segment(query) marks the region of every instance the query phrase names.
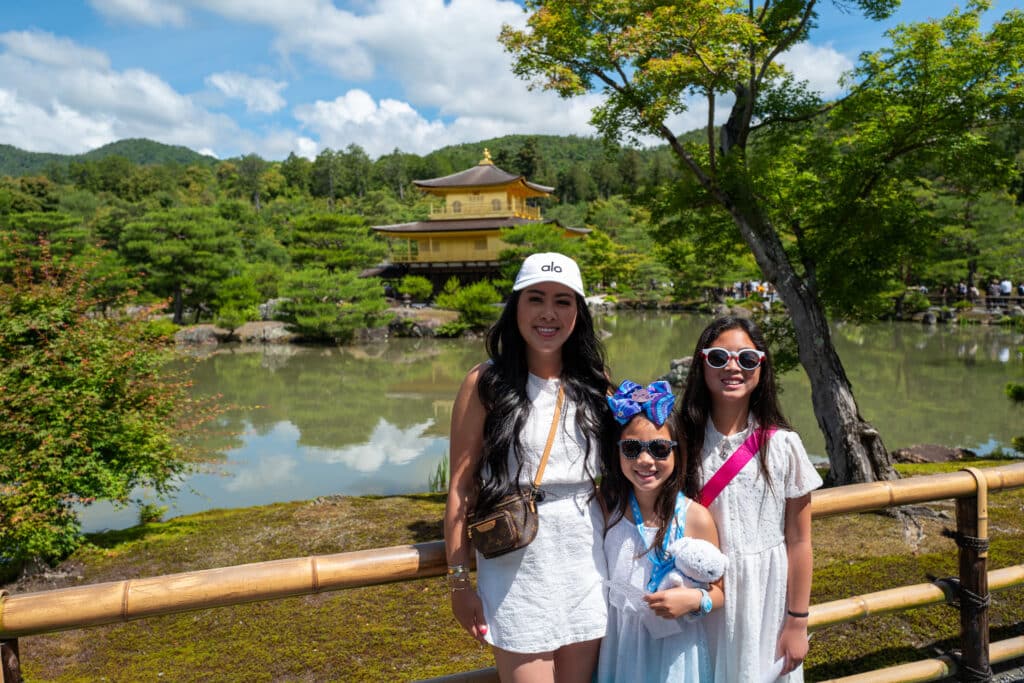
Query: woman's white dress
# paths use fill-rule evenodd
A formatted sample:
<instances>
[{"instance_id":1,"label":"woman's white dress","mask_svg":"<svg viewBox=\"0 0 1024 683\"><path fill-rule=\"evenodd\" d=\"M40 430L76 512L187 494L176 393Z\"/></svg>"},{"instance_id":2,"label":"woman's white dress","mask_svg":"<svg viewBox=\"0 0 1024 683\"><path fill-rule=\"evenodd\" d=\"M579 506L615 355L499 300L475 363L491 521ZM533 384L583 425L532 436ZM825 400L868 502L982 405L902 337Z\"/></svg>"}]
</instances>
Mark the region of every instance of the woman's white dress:
<instances>
[{"instance_id":1,"label":"woman's white dress","mask_svg":"<svg viewBox=\"0 0 1024 683\"><path fill-rule=\"evenodd\" d=\"M597 500L589 500L594 490L588 472L596 472L599 456L599 445L594 437L588 466L584 465L585 439L575 420L576 405L567 394L563 407L562 418L541 484L546 496L538 506L539 526L535 540L524 548L490 560L477 553L477 586L488 627L486 641L504 650L520 653L548 652L568 644L601 638L605 634L607 615L604 587L606 568L602 539L603 519ZM521 438L526 451L519 483L526 489L533 481L550 429L560 380L528 376L527 395L533 406ZM510 452L510 467L515 462Z\"/></svg>"},{"instance_id":2,"label":"woman's white dress","mask_svg":"<svg viewBox=\"0 0 1024 683\"><path fill-rule=\"evenodd\" d=\"M684 617L669 620L656 615L642 599L651 573L651 564L646 556L636 557L653 543L657 530L645 527L645 537L641 543L636 524L624 517L610 528L605 538L605 547L609 576L609 613L607 634L602 641L596 683L636 682L641 683L709 683L712 679L711 664L703 616L691 622ZM685 510L681 522L685 525Z\"/></svg>"},{"instance_id":3,"label":"woman's white dress","mask_svg":"<svg viewBox=\"0 0 1024 683\"><path fill-rule=\"evenodd\" d=\"M794 431L779 430L771 438L767 449L771 488L763 477L758 455L751 459L708 507L717 525L721 549L729 558L724 584L725 607L708 615L707 627L714 661L715 681L733 683L759 682L774 663L777 643L785 619L788 564L784 534L786 499L800 497L821 486L822 480L810 462L800 439ZM752 422L741 432L727 437L719 433L709 419L702 453L703 483L707 481L749 436ZM804 680L801 667L778 680L794 683Z\"/></svg>"}]
</instances>

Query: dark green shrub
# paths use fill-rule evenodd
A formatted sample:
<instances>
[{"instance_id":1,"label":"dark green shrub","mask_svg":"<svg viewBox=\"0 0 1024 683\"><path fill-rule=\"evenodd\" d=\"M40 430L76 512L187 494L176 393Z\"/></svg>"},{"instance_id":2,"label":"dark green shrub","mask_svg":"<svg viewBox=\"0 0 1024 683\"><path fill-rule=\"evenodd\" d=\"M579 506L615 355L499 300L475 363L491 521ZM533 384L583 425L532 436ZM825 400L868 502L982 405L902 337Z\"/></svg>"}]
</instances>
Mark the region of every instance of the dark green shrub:
<instances>
[{"instance_id":1,"label":"dark green shrub","mask_svg":"<svg viewBox=\"0 0 1024 683\"><path fill-rule=\"evenodd\" d=\"M424 302L429 300L433 293L433 284L426 278L421 276L411 275L403 278L397 288L398 292L403 295L408 295L412 301L420 302Z\"/></svg>"}]
</instances>

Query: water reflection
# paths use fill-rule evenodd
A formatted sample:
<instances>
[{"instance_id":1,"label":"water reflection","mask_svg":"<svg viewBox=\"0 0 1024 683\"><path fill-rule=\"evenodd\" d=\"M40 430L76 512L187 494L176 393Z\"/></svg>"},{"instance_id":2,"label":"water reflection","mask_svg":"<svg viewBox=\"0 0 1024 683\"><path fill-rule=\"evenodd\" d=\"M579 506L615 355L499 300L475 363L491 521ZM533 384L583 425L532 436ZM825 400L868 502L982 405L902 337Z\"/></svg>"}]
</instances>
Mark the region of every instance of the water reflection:
<instances>
[{"instance_id":1,"label":"water reflection","mask_svg":"<svg viewBox=\"0 0 1024 683\"><path fill-rule=\"evenodd\" d=\"M468 369L485 358L481 340L395 340L385 343L345 349L262 347L220 349L197 362L193 377L197 394L222 394L226 403L243 407L226 415L223 426L233 437L210 437L210 449L222 448L226 459L189 478L171 504L170 516L218 507L237 507L335 494L385 494L424 490L439 461L446 457L453 396ZM1011 437L1024 431L1023 411L1006 399L1002 389L1008 381L1024 381L1024 369L1017 350L1024 342L1022 335L987 327L957 328L882 324L835 326L834 337L864 416L879 428L890 450L925 442L965 447L983 453L1008 445ZM670 359L688 355L707 319L695 316L624 313L599 317L614 377L648 381L668 371ZM807 378L800 369L781 377L783 407L814 457L824 457L824 443L812 411ZM95 504L82 515L87 531L135 524L136 511Z\"/></svg>"}]
</instances>

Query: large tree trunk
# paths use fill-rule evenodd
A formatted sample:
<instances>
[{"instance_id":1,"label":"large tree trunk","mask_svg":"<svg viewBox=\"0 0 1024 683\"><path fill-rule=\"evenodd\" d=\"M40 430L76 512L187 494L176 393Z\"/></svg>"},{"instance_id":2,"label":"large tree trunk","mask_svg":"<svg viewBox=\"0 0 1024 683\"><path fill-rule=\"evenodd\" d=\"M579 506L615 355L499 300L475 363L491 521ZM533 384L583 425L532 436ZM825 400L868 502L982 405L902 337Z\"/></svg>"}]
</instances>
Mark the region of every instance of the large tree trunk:
<instances>
[{"instance_id":1,"label":"large tree trunk","mask_svg":"<svg viewBox=\"0 0 1024 683\"><path fill-rule=\"evenodd\" d=\"M811 285L799 277L773 228L763 215L752 192L742 184L732 188L734 194L719 193L718 197L733 218L766 278L775 286L792 319L796 334L800 360L810 381L813 408L820 428L825 437L830 466L827 484L837 485L899 478L892 466L892 460L877 430L860 415L849 380L832 343L830 329L823 307ZM743 199L735 201L737 193L743 195Z\"/></svg>"}]
</instances>

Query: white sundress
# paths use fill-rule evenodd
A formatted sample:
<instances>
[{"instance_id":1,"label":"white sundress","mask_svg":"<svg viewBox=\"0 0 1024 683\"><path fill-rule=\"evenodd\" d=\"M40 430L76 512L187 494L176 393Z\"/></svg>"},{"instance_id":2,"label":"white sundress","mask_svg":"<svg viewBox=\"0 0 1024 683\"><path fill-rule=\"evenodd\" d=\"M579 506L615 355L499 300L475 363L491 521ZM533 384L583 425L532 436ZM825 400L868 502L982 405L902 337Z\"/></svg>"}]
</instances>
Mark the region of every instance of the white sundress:
<instances>
[{"instance_id":1,"label":"white sundress","mask_svg":"<svg viewBox=\"0 0 1024 683\"><path fill-rule=\"evenodd\" d=\"M793 431L779 430L769 439L768 454L771 489L762 474L758 455L752 458L708 507L716 523L722 551L730 558L724 582L725 608L709 614L707 624L713 657L716 683L745 683L760 681L776 659L775 652L785 617L788 564L784 534L786 500L803 496L822 485L822 480L808 458L799 436ZM727 437L719 433L709 419L702 454L704 484L749 436L753 421L744 431ZM797 683L803 682L803 671L801 666L778 681Z\"/></svg>"},{"instance_id":2,"label":"white sundress","mask_svg":"<svg viewBox=\"0 0 1024 683\"><path fill-rule=\"evenodd\" d=\"M477 585L488 629L485 639L496 647L515 653L549 652L569 644L602 638L606 630L607 610L603 587L607 572L602 542L603 518L597 500L589 500L593 487L584 464L585 440L575 421L576 404L566 395L561 421L541 483L546 498L538 505L539 525L535 540L523 549L487 560L477 553ZM522 487L531 485L550 430L559 382L528 375L527 394L533 408L521 436L526 452L520 481ZM592 439L589 470L595 472L599 455L597 439ZM510 467L515 461L510 453Z\"/></svg>"},{"instance_id":3,"label":"white sundress","mask_svg":"<svg viewBox=\"0 0 1024 683\"><path fill-rule=\"evenodd\" d=\"M658 617L642 600L653 567L646 555L637 558L653 542L657 529L644 527L645 537L641 543L636 525L624 517L608 530L605 540L605 554L608 562L609 584L609 606L608 629L601 646L596 683L634 682L639 683L711 683L711 664L703 616L692 622L683 617L673 620ZM679 516L685 529L685 509Z\"/></svg>"}]
</instances>

